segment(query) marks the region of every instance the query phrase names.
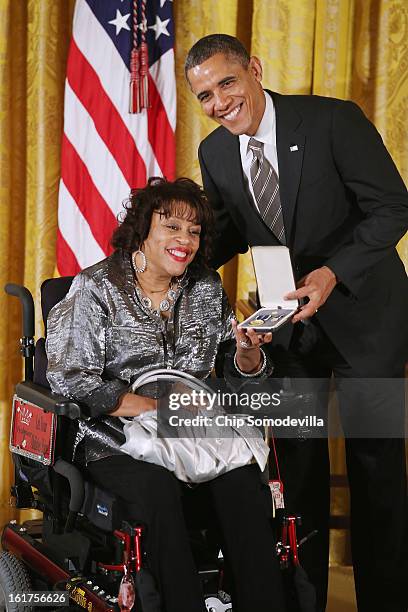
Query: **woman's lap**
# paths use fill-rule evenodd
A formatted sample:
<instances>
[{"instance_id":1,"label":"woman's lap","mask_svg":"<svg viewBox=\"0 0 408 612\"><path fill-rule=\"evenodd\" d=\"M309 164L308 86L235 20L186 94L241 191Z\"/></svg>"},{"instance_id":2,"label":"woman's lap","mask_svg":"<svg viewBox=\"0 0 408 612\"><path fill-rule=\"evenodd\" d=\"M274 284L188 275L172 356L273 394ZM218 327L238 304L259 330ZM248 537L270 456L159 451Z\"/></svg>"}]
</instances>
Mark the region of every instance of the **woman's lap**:
<instances>
[{"instance_id":1,"label":"woman's lap","mask_svg":"<svg viewBox=\"0 0 408 612\"><path fill-rule=\"evenodd\" d=\"M225 515L231 513L245 516L270 519L272 504L268 487L261 483L258 465L250 465L235 469L213 480L191 488L176 479L172 473L160 466L134 459L127 454L111 456L88 464L87 469L94 481L100 486L120 497L124 501L130 504L132 508L140 506L141 513L145 515L148 506L151 513L157 506L163 509L178 506L182 512L181 516L185 515L188 523L197 524L196 518L201 522L213 519L212 513ZM147 516L131 517L145 520Z\"/></svg>"},{"instance_id":2,"label":"woman's lap","mask_svg":"<svg viewBox=\"0 0 408 612\"><path fill-rule=\"evenodd\" d=\"M168 597L174 598L176 592L186 587L179 583L176 589L174 581L178 582L178 577L190 575L191 601L196 599L198 586L197 577L193 578L195 570L187 535L186 519L197 510L201 520L206 513L212 523L215 515L220 529L225 551L231 564L234 580L238 585L237 594L241 604L240 610L251 610L255 603L259 611L282 610L280 577L271 525L271 502L269 492L261 482L259 468L255 465L242 467L192 489L181 483L165 468L135 460L127 455L117 455L88 464L88 470L97 483L116 494L134 507L140 508L140 516L128 517L147 523L152 529L149 548L155 558L152 567ZM177 564L184 567L181 573L175 569ZM177 563L173 554L177 550Z\"/></svg>"},{"instance_id":3,"label":"woman's lap","mask_svg":"<svg viewBox=\"0 0 408 612\"><path fill-rule=\"evenodd\" d=\"M95 481L103 487L118 495L125 501L132 503L144 495L163 498L165 494L173 493L180 494L180 484L177 480L169 471L162 467L142 461L138 461L125 454L111 456L88 463L87 470Z\"/></svg>"},{"instance_id":4,"label":"woman's lap","mask_svg":"<svg viewBox=\"0 0 408 612\"><path fill-rule=\"evenodd\" d=\"M176 479L172 473L160 466L142 461L137 461L128 455L122 454L108 457L88 463L87 469L93 479L97 484L119 496L126 502L133 504L144 498L163 505L163 501L183 497L192 499L192 504L187 500L187 506L192 513L196 498L201 510L204 502L206 512L210 512L215 509L217 497L223 507L233 504L238 500L248 509L255 504L262 504L265 512L271 516L268 506L270 499L269 493L261 483L257 465L244 466L231 471L209 482L190 488Z\"/></svg>"}]
</instances>

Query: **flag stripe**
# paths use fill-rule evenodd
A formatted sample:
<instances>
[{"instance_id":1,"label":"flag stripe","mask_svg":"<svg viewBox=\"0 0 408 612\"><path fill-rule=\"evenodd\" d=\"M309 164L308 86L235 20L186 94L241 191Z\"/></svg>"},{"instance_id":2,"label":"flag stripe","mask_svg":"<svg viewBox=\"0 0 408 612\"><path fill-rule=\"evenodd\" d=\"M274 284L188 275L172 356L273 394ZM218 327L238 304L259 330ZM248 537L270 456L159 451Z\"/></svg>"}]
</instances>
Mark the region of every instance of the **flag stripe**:
<instances>
[{"instance_id":1,"label":"flag stripe","mask_svg":"<svg viewBox=\"0 0 408 612\"><path fill-rule=\"evenodd\" d=\"M82 269L104 258L105 254L96 241L87 221L78 207L76 202L71 195L65 185L63 180L60 181L60 203L58 219L59 223L59 228L64 239L75 254L79 266Z\"/></svg>"},{"instance_id":2,"label":"flag stripe","mask_svg":"<svg viewBox=\"0 0 408 612\"><path fill-rule=\"evenodd\" d=\"M75 201L78 207L90 226L92 232L104 255L108 255L111 250L109 243L110 237L113 231L117 226L117 222L115 217L94 185L91 177L87 168L68 139L64 134L62 145L62 170L61 177L67 189Z\"/></svg>"},{"instance_id":3,"label":"flag stripe","mask_svg":"<svg viewBox=\"0 0 408 612\"><path fill-rule=\"evenodd\" d=\"M75 256L75 255L64 238L60 230L58 228L57 235L57 258L60 276L65 276L74 275L78 273L81 269Z\"/></svg>"},{"instance_id":4,"label":"flag stripe","mask_svg":"<svg viewBox=\"0 0 408 612\"><path fill-rule=\"evenodd\" d=\"M116 160L129 185L134 186L146 182L146 170L145 165L124 122L108 96L102 87L98 76L82 54L73 40L71 44L70 59L67 70L67 79L74 92L93 119L96 129Z\"/></svg>"},{"instance_id":5,"label":"flag stripe","mask_svg":"<svg viewBox=\"0 0 408 612\"><path fill-rule=\"evenodd\" d=\"M174 180L175 176L175 152L174 147L169 146L174 136L165 111L153 79L149 76L149 101L151 105L148 111L148 128L149 140L155 153L163 175L170 180Z\"/></svg>"},{"instance_id":6,"label":"flag stripe","mask_svg":"<svg viewBox=\"0 0 408 612\"><path fill-rule=\"evenodd\" d=\"M166 111L169 123L173 132L175 132L176 124L176 106L177 96L175 79L169 80L167 75L174 74L175 69L174 62L174 51L171 49L161 56L162 57L151 66L149 70L151 76L155 84Z\"/></svg>"},{"instance_id":7,"label":"flag stripe","mask_svg":"<svg viewBox=\"0 0 408 612\"><path fill-rule=\"evenodd\" d=\"M68 139L82 160L87 160L87 167L95 186L115 216L122 210L122 203L129 195L130 187L110 151L104 144L95 128L95 124L67 82L65 93L65 118L64 130Z\"/></svg>"}]
</instances>

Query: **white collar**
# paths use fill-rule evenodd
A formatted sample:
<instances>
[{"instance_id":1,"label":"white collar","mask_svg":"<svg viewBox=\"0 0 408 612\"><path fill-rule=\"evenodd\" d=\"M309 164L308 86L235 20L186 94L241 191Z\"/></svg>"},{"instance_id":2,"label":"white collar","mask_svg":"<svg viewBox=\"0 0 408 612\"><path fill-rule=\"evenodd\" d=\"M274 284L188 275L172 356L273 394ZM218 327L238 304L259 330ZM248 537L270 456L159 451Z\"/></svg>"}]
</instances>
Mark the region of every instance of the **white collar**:
<instances>
[{"instance_id":1,"label":"white collar","mask_svg":"<svg viewBox=\"0 0 408 612\"><path fill-rule=\"evenodd\" d=\"M275 134L276 126L275 128L276 118L274 104L271 96L264 91L265 101L265 110L257 131L253 137L257 140L266 144L275 145ZM240 149L246 154L248 150L248 144L251 136L244 134L239 136L240 144Z\"/></svg>"}]
</instances>

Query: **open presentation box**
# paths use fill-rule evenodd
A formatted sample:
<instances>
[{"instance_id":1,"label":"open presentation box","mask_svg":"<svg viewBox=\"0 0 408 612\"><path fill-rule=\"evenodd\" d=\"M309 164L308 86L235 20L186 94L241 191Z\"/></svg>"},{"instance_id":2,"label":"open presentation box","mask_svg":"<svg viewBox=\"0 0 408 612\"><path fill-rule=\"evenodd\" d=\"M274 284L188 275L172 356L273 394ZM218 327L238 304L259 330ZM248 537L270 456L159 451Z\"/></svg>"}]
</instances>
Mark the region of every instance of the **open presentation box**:
<instances>
[{"instance_id":1,"label":"open presentation box","mask_svg":"<svg viewBox=\"0 0 408 612\"><path fill-rule=\"evenodd\" d=\"M296 290L289 250L286 246L254 246L251 250L261 308L237 326L242 329L253 329L259 333L265 333L277 330L290 320L300 306L297 300L285 300L284 295Z\"/></svg>"}]
</instances>

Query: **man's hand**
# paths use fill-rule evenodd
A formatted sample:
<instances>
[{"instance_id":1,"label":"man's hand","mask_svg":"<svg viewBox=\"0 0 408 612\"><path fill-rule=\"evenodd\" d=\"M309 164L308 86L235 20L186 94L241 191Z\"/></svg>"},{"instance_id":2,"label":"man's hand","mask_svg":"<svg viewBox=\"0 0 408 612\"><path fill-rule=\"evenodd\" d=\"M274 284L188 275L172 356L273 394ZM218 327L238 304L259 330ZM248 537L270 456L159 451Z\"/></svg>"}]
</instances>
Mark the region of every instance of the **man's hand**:
<instances>
[{"instance_id":1,"label":"man's hand","mask_svg":"<svg viewBox=\"0 0 408 612\"><path fill-rule=\"evenodd\" d=\"M324 266L311 272L302 278L297 284L298 290L285 295L285 299L299 299L309 297L309 302L300 308L292 319L293 323L312 317L317 311L326 301L336 285L338 281L335 275L330 268Z\"/></svg>"}]
</instances>

